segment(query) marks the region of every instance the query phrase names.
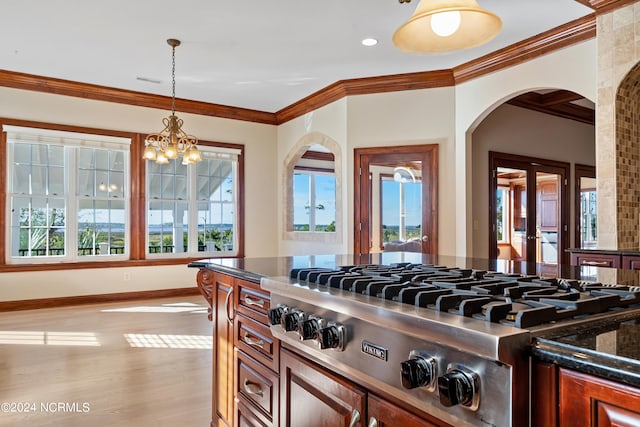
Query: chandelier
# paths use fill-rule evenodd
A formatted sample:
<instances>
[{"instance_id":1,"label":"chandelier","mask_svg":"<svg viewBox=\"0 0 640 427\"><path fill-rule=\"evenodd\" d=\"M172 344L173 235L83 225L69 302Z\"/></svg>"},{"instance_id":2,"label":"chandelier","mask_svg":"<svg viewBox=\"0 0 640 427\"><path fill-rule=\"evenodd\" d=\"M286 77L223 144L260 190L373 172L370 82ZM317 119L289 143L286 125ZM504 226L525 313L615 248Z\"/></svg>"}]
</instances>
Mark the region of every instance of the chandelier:
<instances>
[{"instance_id":1,"label":"chandelier","mask_svg":"<svg viewBox=\"0 0 640 427\"><path fill-rule=\"evenodd\" d=\"M470 48L482 45L495 37L500 31L502 27L502 21L497 15L480 7L476 0L421 0L414 13L393 35L393 42L401 51L419 53L437 53ZM400 3L408 3L412 0L399 0Z\"/></svg>"},{"instance_id":2,"label":"chandelier","mask_svg":"<svg viewBox=\"0 0 640 427\"><path fill-rule=\"evenodd\" d=\"M189 135L182 130L183 120L179 118L175 115L175 48L181 44L180 40L174 39L168 39L167 42L172 48L172 88L171 115L162 120L164 127L159 133L149 134L145 140L145 148L143 154L143 159L152 160L159 164L168 164L170 159L176 159L182 155L182 164L187 165L195 163L201 160L201 154L197 147L198 140L195 136Z\"/></svg>"}]
</instances>

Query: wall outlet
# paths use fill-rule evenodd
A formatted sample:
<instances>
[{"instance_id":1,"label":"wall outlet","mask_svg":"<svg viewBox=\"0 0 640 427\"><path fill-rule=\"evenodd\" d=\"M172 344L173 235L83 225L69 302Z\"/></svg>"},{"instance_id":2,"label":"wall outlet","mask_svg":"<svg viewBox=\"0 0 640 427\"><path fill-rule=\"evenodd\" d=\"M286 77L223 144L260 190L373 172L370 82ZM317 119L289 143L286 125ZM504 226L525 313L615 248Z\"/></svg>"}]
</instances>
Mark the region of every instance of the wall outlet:
<instances>
[{"instance_id":1,"label":"wall outlet","mask_svg":"<svg viewBox=\"0 0 640 427\"><path fill-rule=\"evenodd\" d=\"M131 277L130 272L124 272L124 275L123 280L126 281L130 281Z\"/></svg>"}]
</instances>

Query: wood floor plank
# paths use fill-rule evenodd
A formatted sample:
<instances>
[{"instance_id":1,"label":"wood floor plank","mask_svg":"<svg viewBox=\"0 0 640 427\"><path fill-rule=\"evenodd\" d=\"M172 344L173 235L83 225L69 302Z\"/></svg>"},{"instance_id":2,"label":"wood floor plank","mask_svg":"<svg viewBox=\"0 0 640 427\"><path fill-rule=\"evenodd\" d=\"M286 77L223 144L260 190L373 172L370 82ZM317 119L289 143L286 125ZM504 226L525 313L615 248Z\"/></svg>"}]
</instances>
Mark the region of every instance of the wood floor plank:
<instances>
[{"instance_id":1,"label":"wood floor plank","mask_svg":"<svg viewBox=\"0 0 640 427\"><path fill-rule=\"evenodd\" d=\"M179 297L0 313L0 426L64 427L87 426L150 426L159 427L190 426L208 426L211 419L211 322L207 320L206 304L201 296Z\"/></svg>"}]
</instances>

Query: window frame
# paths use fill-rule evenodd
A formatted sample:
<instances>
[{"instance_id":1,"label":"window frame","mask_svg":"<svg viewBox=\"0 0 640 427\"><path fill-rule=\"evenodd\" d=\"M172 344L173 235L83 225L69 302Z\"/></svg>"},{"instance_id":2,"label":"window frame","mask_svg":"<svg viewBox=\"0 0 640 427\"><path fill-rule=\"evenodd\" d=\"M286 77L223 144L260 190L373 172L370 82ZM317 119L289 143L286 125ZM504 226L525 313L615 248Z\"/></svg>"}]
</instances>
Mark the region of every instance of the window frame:
<instances>
[{"instance_id":1,"label":"window frame","mask_svg":"<svg viewBox=\"0 0 640 427\"><path fill-rule=\"evenodd\" d=\"M173 258L157 258L149 259L145 257L146 213L145 209L146 203L146 165L142 158L145 134L107 129L84 127L18 119L0 118L0 170L5 172L0 172L0 220L6 224L9 217L7 198L7 180L8 166L6 126L15 126L36 128L128 138L131 142L129 153L129 190L128 194L129 208L129 258L115 260L99 257L99 262L88 261L84 260L46 263L41 262L13 264L7 262L7 226L0 227L0 264L0 272L38 271L95 268L104 268L180 264L204 258L204 256L185 256ZM238 240L236 257L240 258L244 256L245 205L244 200L244 145L200 140L198 145L202 147L207 146L235 148L241 151L238 157L237 204L236 208L238 221L237 228Z\"/></svg>"},{"instance_id":2,"label":"window frame","mask_svg":"<svg viewBox=\"0 0 640 427\"><path fill-rule=\"evenodd\" d=\"M21 141L31 145L59 146L63 148L63 161L64 181L62 194L23 194L10 191L12 187L16 144L10 142L6 133L4 150L7 166L5 170L6 187L4 198L7 208L5 214L5 261L8 265L64 263L91 263L124 260L128 259L131 239L129 224L126 218L131 216L129 192L131 185L127 172L130 168L130 140L126 143L127 138L119 138L115 140L112 136L96 133L79 132L72 134L54 129L41 129L19 126L10 126L8 130L26 135ZM45 200L54 199L63 200L65 214L64 255L26 256L22 257L12 255L13 226L11 217L12 201L21 199L28 200L38 199ZM123 200L125 215L124 232L125 245L123 254L79 255L78 248L79 221L70 219L79 217L79 205L82 200L102 201ZM78 193L79 167L80 152L81 148L100 149L123 153L124 166L123 197L82 196ZM6 129L4 125L3 135Z\"/></svg>"},{"instance_id":3,"label":"window frame","mask_svg":"<svg viewBox=\"0 0 640 427\"><path fill-rule=\"evenodd\" d=\"M211 161L216 159L232 161L233 191L234 218L233 251L197 251L198 247L199 224L198 219L198 205L204 201L198 200L197 187L197 164L187 166L186 183L187 198L186 199L188 224L187 225L187 233L189 238L186 252L165 252L153 253L149 252L149 240L148 225L145 220L145 245L144 250L146 259L182 259L186 257L193 257L237 257L240 249L239 240L239 230L240 220L238 207L240 198L239 185L240 158L243 152L241 148L209 144L200 146L201 154L204 162L208 157ZM152 199L148 196L145 205L145 218L148 218L148 211L150 204L154 200L175 202L180 199ZM148 194L150 186L145 178L145 189ZM228 154L228 158L223 157Z\"/></svg>"},{"instance_id":4,"label":"window frame","mask_svg":"<svg viewBox=\"0 0 640 427\"><path fill-rule=\"evenodd\" d=\"M295 230L295 213L292 219L294 228L293 233L335 233L336 231L317 230L318 225L316 220L317 214L316 212L311 210L311 204L316 205L317 201L316 180L317 176L326 176L333 177L334 195L333 199L334 213L334 227L336 223L336 210L335 212L337 193L337 179L334 171L327 170L319 168L301 167L294 167L292 179L293 179L293 191L295 192L295 174L306 175L309 177L309 220L308 222L309 230ZM295 212L296 207L295 202L295 194L292 205Z\"/></svg>"}]
</instances>

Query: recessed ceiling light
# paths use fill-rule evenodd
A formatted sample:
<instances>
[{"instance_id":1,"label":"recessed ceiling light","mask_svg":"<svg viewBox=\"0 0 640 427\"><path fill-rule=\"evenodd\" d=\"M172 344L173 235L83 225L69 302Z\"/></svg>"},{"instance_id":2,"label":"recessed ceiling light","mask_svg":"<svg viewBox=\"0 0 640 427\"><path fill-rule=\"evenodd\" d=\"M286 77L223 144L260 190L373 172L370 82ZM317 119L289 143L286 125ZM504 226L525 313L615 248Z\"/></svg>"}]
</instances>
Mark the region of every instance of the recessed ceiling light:
<instances>
[{"instance_id":1,"label":"recessed ceiling light","mask_svg":"<svg viewBox=\"0 0 640 427\"><path fill-rule=\"evenodd\" d=\"M362 45L370 47L371 46L375 46L378 42L376 39L372 38L366 38L361 41Z\"/></svg>"}]
</instances>

